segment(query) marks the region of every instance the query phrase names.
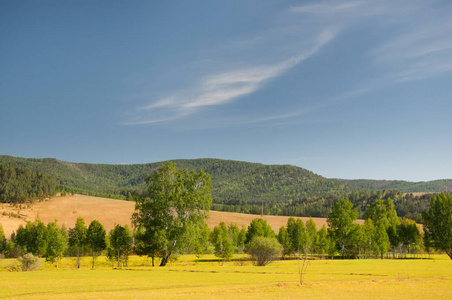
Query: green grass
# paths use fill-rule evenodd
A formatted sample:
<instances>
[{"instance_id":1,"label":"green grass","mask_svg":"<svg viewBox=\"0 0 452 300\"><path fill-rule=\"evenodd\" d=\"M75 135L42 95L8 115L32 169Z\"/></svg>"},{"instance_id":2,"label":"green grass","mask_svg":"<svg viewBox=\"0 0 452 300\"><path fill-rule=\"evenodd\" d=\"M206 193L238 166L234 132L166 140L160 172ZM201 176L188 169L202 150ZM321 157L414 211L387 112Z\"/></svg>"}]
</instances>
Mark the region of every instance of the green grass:
<instances>
[{"instance_id":1,"label":"green grass","mask_svg":"<svg viewBox=\"0 0 452 300\"><path fill-rule=\"evenodd\" d=\"M433 259L378 260L316 260L310 262L303 287L298 284L298 262L295 260L275 262L265 267L257 267L248 262L227 262L224 267L212 256L205 256L200 263L194 256L187 255L165 267L149 267L150 261L139 257L132 257L128 269L113 269L103 256L97 260L97 269L90 270L90 258L83 258L81 270L75 270L75 260L68 258L63 260L58 271L53 265L44 263L41 270L32 272L6 272L5 267L12 260L0 260L0 298L41 299L90 299L94 298L107 299L179 298L190 299L220 298L233 299L270 299L279 298L352 299L356 298L369 299L452 299L452 261L443 255L432 256Z\"/></svg>"}]
</instances>

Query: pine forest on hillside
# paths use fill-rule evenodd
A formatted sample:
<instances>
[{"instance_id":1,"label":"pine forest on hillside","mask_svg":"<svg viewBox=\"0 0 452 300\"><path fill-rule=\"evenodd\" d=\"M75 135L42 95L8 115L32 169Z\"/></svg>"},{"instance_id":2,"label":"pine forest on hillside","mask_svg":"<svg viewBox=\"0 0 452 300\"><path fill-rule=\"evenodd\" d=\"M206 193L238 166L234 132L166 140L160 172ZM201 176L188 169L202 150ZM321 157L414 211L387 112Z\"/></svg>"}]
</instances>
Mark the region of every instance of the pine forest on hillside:
<instances>
[{"instance_id":1,"label":"pine forest on hillside","mask_svg":"<svg viewBox=\"0 0 452 300\"><path fill-rule=\"evenodd\" d=\"M203 170L211 175L212 181L213 210L261 214L262 206L265 214L320 217L327 216L333 204L343 198L349 198L359 212L359 217L363 217L367 206L380 199L392 199L399 216L421 221L421 211L426 209L430 195L415 196L395 190L375 190L375 185L368 181L353 181L334 179L328 179L302 168L289 165L272 165L215 159L194 159L192 160L175 160L177 167L192 170ZM42 172L51 176L47 178L55 178L60 185L55 189L64 193L82 193L113 198L131 200L134 195L141 194L145 188L145 178L161 165L161 163L126 165L94 164L65 162L55 159L30 159L0 156L0 164L27 169L44 178ZM432 182L431 186L424 182L427 191L440 192L441 190L432 190L437 182ZM40 198L43 193L27 192L28 198ZM407 189L410 184L417 184L404 182ZM450 184L452 180L446 180L444 184ZM20 202L26 198L20 197Z\"/></svg>"}]
</instances>

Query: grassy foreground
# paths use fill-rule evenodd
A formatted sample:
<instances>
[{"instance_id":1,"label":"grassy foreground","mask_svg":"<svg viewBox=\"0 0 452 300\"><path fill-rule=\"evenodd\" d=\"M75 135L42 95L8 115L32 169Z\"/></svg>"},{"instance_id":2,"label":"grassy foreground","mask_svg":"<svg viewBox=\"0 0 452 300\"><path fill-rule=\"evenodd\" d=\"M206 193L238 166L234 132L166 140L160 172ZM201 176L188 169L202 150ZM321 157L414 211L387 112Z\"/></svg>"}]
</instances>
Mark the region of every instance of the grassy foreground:
<instances>
[{"instance_id":1,"label":"grassy foreground","mask_svg":"<svg viewBox=\"0 0 452 300\"><path fill-rule=\"evenodd\" d=\"M224 267L212 256L208 255L197 261L195 257L187 255L163 268L148 266L149 262L139 257L132 257L128 269L112 269L103 256L98 259L98 267L94 270L89 269L90 263L89 258L83 258L82 269L76 271L74 259L65 258L57 271L53 265L43 263L41 270L30 272L6 272L5 267L13 260L0 260L0 298L41 299L116 299L171 298L198 299L238 299L310 298L321 299L429 299L452 299L452 263L447 256L432 256L432 259L378 260L315 260L310 262L303 287L299 285L298 264L296 260L275 262L265 267L256 267L247 262L227 262Z\"/></svg>"}]
</instances>

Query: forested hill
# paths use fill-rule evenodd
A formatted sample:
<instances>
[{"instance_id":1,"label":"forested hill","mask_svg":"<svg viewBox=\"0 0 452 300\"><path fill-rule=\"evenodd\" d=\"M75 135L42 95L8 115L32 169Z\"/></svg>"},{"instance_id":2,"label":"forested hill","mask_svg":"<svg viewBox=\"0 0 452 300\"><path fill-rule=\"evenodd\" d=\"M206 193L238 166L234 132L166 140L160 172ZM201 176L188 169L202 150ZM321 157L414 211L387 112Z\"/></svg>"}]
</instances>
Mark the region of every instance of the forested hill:
<instances>
[{"instance_id":1,"label":"forested hill","mask_svg":"<svg viewBox=\"0 0 452 300\"><path fill-rule=\"evenodd\" d=\"M215 159L194 159L190 160L172 160L178 167L197 170L202 169L211 175L212 181L212 194L213 202L212 209L216 210L259 214L264 203L265 214L300 216L326 217L330 211L333 204L340 199L348 197L357 209L361 218L368 205L379 199L392 199L399 216L413 219L419 222L421 218L421 213L428 205L429 195L415 196L397 191L398 186L390 185L377 185L370 181L354 181L335 179L328 179L302 168L289 165L266 165L255 163ZM63 192L75 192L120 199L132 199L133 195L142 193L145 189L145 178L160 166L161 162L148 164L122 165L72 163L50 158L46 159L30 159L7 156L0 156L0 164L28 169L37 172L49 174L57 180L60 185L59 190ZM436 192L444 190L440 184L438 190L420 190L424 192ZM407 192L414 192L419 190L403 189Z\"/></svg>"},{"instance_id":2,"label":"forested hill","mask_svg":"<svg viewBox=\"0 0 452 300\"><path fill-rule=\"evenodd\" d=\"M195 159L191 160L173 160L179 168L196 169L202 169L212 176L212 192L215 203L236 205L240 204L281 201L316 196L322 196L354 191L358 188L349 186L338 180L325 178L302 168L288 165L266 165L254 163L214 159ZM36 172L43 172L54 176L62 186L104 196L121 195L126 196L130 193L136 193L145 188L144 179L162 164L160 162L147 164L125 165L92 164L80 163L70 163L51 158L45 159L30 159L7 156L0 156L0 163L29 169Z\"/></svg>"},{"instance_id":3,"label":"forested hill","mask_svg":"<svg viewBox=\"0 0 452 300\"><path fill-rule=\"evenodd\" d=\"M360 188L374 191L381 190L397 190L401 192L408 193L413 193L420 192L429 193L448 192L452 191L452 179L445 179L423 182L414 182L391 180L371 180L360 179L356 180L341 180L346 184Z\"/></svg>"}]
</instances>

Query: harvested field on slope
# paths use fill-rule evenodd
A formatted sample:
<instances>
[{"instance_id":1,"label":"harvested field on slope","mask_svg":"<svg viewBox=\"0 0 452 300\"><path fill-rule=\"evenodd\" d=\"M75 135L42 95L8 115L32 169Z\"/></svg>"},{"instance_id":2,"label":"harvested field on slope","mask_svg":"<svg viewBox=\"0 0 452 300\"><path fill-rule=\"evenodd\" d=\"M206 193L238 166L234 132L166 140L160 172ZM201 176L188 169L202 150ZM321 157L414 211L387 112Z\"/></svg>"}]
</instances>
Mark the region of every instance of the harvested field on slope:
<instances>
[{"instance_id":1,"label":"harvested field on slope","mask_svg":"<svg viewBox=\"0 0 452 300\"><path fill-rule=\"evenodd\" d=\"M28 221L33 221L38 217L46 224L57 219L60 224L65 224L68 228L72 228L75 224L77 217L83 217L87 225L94 219L102 223L108 232L117 224L131 226L131 216L134 211L134 202L82 195L72 195L61 197L55 197L50 200L36 203L26 208L27 205L22 204L22 209L5 204L0 207L0 221L7 237L21 224L25 224ZM226 224L235 223L240 227L243 226L247 227L254 218L260 218L262 215L257 215L212 211L207 222L211 229L223 220ZM273 229L277 233L280 227L287 224L288 216L275 216L265 215L262 217ZM326 218L312 218L319 229L326 223ZM7 214L12 213L20 216L20 218L6 216L2 215L3 210ZM310 218L302 217L301 219L305 222ZM363 223L362 219L357 222Z\"/></svg>"}]
</instances>

